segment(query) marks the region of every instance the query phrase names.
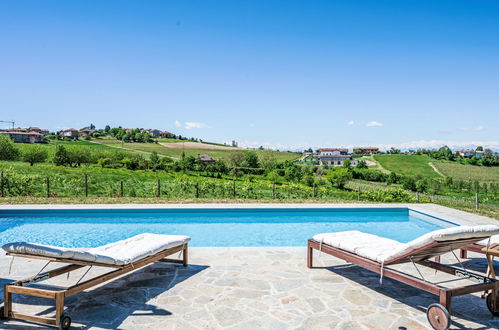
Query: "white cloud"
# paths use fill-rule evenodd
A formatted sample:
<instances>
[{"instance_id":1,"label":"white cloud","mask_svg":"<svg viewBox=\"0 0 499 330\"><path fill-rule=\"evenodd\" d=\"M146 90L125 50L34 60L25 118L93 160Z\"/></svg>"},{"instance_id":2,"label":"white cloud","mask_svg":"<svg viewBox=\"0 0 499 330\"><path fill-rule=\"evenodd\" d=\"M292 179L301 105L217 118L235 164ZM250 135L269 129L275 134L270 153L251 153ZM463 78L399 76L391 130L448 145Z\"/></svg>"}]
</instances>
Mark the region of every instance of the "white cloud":
<instances>
[{"instance_id":1,"label":"white cloud","mask_svg":"<svg viewBox=\"0 0 499 330\"><path fill-rule=\"evenodd\" d=\"M378 127L383 126L383 123L375 121L370 121L372 122L369 122L365 125L368 127Z\"/></svg>"},{"instance_id":2,"label":"white cloud","mask_svg":"<svg viewBox=\"0 0 499 330\"><path fill-rule=\"evenodd\" d=\"M186 122L184 128L187 129L194 129L192 128L199 129L206 128L210 127L208 125L204 123L194 122Z\"/></svg>"},{"instance_id":3,"label":"white cloud","mask_svg":"<svg viewBox=\"0 0 499 330\"><path fill-rule=\"evenodd\" d=\"M354 121L352 120L351 120L347 122L347 125L351 126L354 125Z\"/></svg>"},{"instance_id":4,"label":"white cloud","mask_svg":"<svg viewBox=\"0 0 499 330\"><path fill-rule=\"evenodd\" d=\"M189 129L187 130L194 129L209 128L209 126L207 124L198 122L185 122L183 125L180 121L176 120L175 122L175 126L180 128L181 127L185 128L183 129Z\"/></svg>"}]
</instances>

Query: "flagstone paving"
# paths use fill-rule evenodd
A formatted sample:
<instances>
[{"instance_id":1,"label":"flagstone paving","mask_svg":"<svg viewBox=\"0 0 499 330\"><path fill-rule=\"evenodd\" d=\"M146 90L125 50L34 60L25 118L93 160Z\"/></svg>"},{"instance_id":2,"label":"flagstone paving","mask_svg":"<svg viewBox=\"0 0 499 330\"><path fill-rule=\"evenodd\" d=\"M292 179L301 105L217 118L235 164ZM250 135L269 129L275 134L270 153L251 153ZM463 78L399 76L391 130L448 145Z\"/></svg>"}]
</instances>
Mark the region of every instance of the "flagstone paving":
<instances>
[{"instance_id":1,"label":"flagstone paving","mask_svg":"<svg viewBox=\"0 0 499 330\"><path fill-rule=\"evenodd\" d=\"M426 306L437 301L436 297L386 278L380 283L380 276L325 255L316 254L314 270L306 268L305 257L305 248L192 248L190 265L185 268L179 265L165 264L155 264L89 291L66 299L66 314L73 318L73 328L110 329L358 329L427 329ZM453 329L473 328L478 329L499 328L499 318L494 318L487 309L484 301L476 294L453 299ZM44 263L40 261L16 258L12 268L12 275L8 274L10 258L0 254L0 284L36 273ZM49 314L55 312L49 300L26 298L15 296L15 309L23 302L29 304L24 306L24 311ZM471 258L465 262L465 266L476 271L485 271L486 263L482 256L470 253ZM2 322L0 328L15 329L39 329L37 325L12 321ZM78 280L82 272L76 271L67 279L63 276L52 283L59 285L68 285ZM424 270L423 275L430 280L442 280L450 278L443 274ZM415 273L412 265L403 265L404 270ZM100 270L91 270L95 274Z\"/></svg>"}]
</instances>

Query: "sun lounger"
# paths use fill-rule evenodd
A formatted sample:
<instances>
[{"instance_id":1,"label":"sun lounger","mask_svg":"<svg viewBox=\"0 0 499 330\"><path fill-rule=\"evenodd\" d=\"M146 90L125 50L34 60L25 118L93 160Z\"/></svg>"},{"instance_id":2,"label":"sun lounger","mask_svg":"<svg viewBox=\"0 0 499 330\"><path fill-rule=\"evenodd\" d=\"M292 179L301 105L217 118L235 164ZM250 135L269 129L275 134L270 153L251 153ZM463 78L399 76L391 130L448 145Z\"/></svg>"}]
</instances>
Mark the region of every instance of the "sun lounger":
<instances>
[{"instance_id":1,"label":"sun lounger","mask_svg":"<svg viewBox=\"0 0 499 330\"><path fill-rule=\"evenodd\" d=\"M485 254L484 249L486 247L489 245L495 245L499 244L499 235L496 235L489 238L482 240L472 244L470 244L460 249L460 257L463 258L467 258L467 252L469 251L478 253Z\"/></svg>"},{"instance_id":2,"label":"sun lounger","mask_svg":"<svg viewBox=\"0 0 499 330\"><path fill-rule=\"evenodd\" d=\"M40 323L65 329L69 329L71 322L70 316L64 315L64 299L75 294L155 262L169 262L180 263L187 267L189 237L176 235L162 235L146 233L95 248L84 249L66 248L23 242L10 243L2 246L8 256L47 260L47 264L36 275L13 282L4 286L4 305L0 310L0 317L17 319ZM86 273L80 278L76 284L64 289L58 288L50 289L30 287L26 285L38 282L64 274L86 266L113 268L112 271L81 282ZM20 313L12 310L12 294L18 294L55 299L55 318ZM68 263L68 265L50 271L42 272L50 262ZM166 258L175 253L182 253L182 260Z\"/></svg>"},{"instance_id":3,"label":"sun lounger","mask_svg":"<svg viewBox=\"0 0 499 330\"><path fill-rule=\"evenodd\" d=\"M438 296L440 304L431 304L427 310L428 321L436 329L447 329L450 324L451 298L457 296L483 291L490 292L487 296L487 305L492 314L499 317L499 282L482 275L470 272L466 269L445 265L428 259L430 259L463 247L480 241L499 233L499 227L491 225L485 226L461 226L444 229L431 232L405 244L386 238L357 231L353 231L319 234L308 240L307 264L308 268L313 268L313 250L318 250L382 275L379 282L385 276ZM454 288L448 288L438 284L431 283L424 279L416 265L420 265L460 277L465 277L478 283ZM403 263L413 263L421 277L417 277L386 266Z\"/></svg>"}]
</instances>

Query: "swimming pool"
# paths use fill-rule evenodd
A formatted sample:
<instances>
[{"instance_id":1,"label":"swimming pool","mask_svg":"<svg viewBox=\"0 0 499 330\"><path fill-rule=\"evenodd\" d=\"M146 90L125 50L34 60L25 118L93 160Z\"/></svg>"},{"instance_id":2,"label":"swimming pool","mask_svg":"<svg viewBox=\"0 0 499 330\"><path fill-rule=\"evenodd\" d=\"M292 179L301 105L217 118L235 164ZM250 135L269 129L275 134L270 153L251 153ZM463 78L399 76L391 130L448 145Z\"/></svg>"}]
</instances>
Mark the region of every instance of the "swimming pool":
<instances>
[{"instance_id":1,"label":"swimming pool","mask_svg":"<svg viewBox=\"0 0 499 330\"><path fill-rule=\"evenodd\" d=\"M168 234L181 234L191 236L191 246L306 246L306 240L317 233L356 230L394 239L401 242L406 242L431 231L456 225L455 224L405 208L241 208L216 208L204 209L182 208L168 208L166 209L82 209L60 210L0 210L0 245L15 241L29 241L38 243L71 247L93 247L122 239L145 232Z\"/></svg>"}]
</instances>

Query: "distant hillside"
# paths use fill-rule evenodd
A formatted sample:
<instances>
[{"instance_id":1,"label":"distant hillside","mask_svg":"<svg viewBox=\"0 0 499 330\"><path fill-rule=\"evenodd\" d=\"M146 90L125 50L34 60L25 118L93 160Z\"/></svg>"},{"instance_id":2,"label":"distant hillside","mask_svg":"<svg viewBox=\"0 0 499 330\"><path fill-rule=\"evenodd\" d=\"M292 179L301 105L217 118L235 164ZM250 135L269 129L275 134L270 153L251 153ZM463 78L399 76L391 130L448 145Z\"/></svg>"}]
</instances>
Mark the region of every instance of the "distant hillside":
<instances>
[{"instance_id":1,"label":"distant hillside","mask_svg":"<svg viewBox=\"0 0 499 330\"><path fill-rule=\"evenodd\" d=\"M416 155L394 154L382 154L378 155L375 155L374 158L384 169L394 172L398 174L411 175L420 175L424 177L433 178L439 178L441 177L428 163L433 160L429 157L424 155Z\"/></svg>"}]
</instances>

